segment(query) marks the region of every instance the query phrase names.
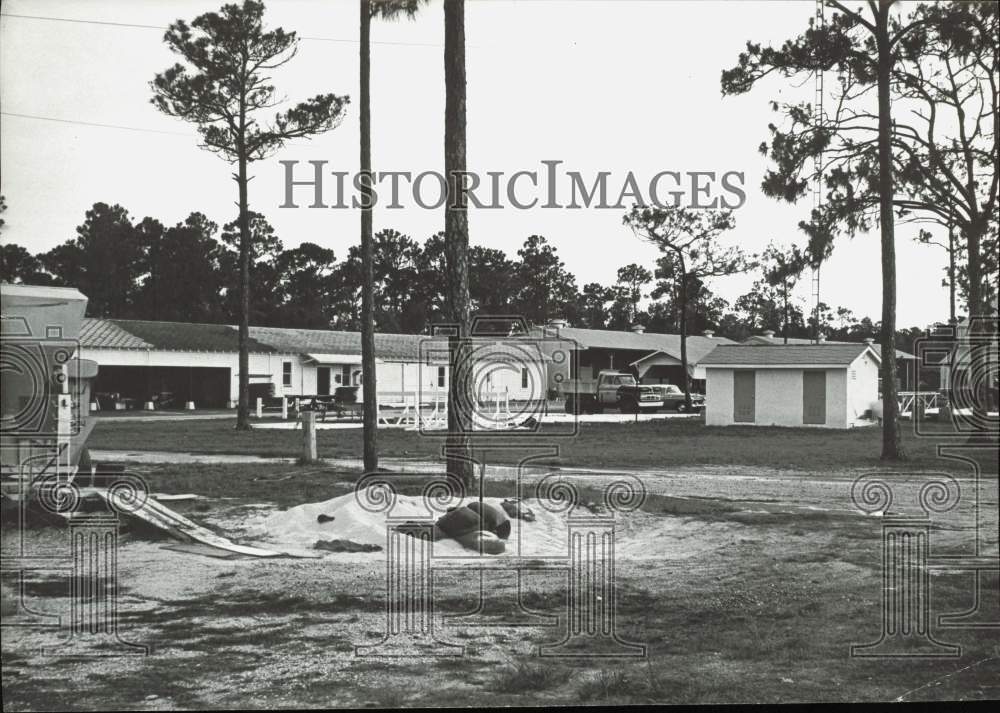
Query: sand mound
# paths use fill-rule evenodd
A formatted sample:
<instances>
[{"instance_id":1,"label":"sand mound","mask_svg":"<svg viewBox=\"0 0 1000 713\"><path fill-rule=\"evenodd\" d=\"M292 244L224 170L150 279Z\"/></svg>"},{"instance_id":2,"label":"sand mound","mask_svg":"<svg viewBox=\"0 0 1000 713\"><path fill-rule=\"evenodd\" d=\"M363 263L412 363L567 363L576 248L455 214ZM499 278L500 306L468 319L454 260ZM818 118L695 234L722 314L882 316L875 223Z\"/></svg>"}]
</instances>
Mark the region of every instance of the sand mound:
<instances>
[{"instance_id":1,"label":"sand mound","mask_svg":"<svg viewBox=\"0 0 1000 713\"><path fill-rule=\"evenodd\" d=\"M264 517L251 527L248 535L288 548L312 549L317 541L345 540L362 545L376 545L384 548L386 543L386 518L384 513L371 513L360 506L352 492L323 502L305 504ZM616 517L616 557L625 560L682 560L731 545L741 526L688 518L663 516L637 511ZM553 513L543 508L537 500L526 500L525 504L534 512L536 519L532 522L511 518L511 531L504 553L493 557L566 557L568 553L568 527L566 513ZM427 512L420 497L399 495L392 513L394 518L424 519ZM476 556L476 552L465 548L455 540L445 538L432 543L435 556ZM324 556L350 560L371 560L384 557L383 552L326 552ZM503 499L486 497L485 501L499 506Z\"/></svg>"},{"instance_id":2,"label":"sand mound","mask_svg":"<svg viewBox=\"0 0 1000 713\"><path fill-rule=\"evenodd\" d=\"M266 517L254 530L254 534L271 542L310 548L319 540L345 539L359 544L386 545L386 518L384 513L372 513L361 507L351 492L322 502L304 504ZM528 502L536 517L533 523L511 518L511 533L506 543L506 552L502 556L557 556L566 554L568 531L565 515L549 512L535 502ZM420 497L399 495L392 513L393 518L424 518L427 512ZM475 554L455 541L445 538L434 543L434 554L439 555L458 556ZM486 502L500 506L502 498L485 498Z\"/></svg>"}]
</instances>

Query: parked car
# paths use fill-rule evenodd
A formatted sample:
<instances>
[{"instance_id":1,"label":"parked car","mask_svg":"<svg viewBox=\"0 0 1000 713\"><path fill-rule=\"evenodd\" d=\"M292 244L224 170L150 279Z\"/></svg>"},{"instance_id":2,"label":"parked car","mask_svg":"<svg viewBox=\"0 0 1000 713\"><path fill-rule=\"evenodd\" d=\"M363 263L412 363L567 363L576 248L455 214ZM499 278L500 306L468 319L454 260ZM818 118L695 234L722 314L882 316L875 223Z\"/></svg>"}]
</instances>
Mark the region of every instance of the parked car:
<instances>
[{"instance_id":1,"label":"parked car","mask_svg":"<svg viewBox=\"0 0 1000 713\"><path fill-rule=\"evenodd\" d=\"M652 385L651 388L656 389L660 398L663 402L663 409L681 412L686 412L687 408L684 392L677 386L670 384L661 384L659 385ZM703 409L705 405L705 396L701 394L691 393L691 410L696 411Z\"/></svg>"}]
</instances>

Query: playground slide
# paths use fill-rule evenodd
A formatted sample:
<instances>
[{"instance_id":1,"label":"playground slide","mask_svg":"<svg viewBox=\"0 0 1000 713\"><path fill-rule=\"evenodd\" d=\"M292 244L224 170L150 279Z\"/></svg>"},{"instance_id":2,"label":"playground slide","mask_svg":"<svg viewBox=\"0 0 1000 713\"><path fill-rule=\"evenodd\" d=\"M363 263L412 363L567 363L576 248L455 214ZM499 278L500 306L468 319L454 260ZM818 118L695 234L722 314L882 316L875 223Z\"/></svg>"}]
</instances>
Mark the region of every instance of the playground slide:
<instances>
[{"instance_id":1,"label":"playground slide","mask_svg":"<svg viewBox=\"0 0 1000 713\"><path fill-rule=\"evenodd\" d=\"M280 557L285 556L305 558L319 558L321 553L294 552L270 550L251 546L239 545L175 512L149 496L138 510L130 511L131 515L185 542L195 542L232 553L240 555L259 557ZM108 498L108 490L100 488L96 488L92 490L107 502Z\"/></svg>"}]
</instances>

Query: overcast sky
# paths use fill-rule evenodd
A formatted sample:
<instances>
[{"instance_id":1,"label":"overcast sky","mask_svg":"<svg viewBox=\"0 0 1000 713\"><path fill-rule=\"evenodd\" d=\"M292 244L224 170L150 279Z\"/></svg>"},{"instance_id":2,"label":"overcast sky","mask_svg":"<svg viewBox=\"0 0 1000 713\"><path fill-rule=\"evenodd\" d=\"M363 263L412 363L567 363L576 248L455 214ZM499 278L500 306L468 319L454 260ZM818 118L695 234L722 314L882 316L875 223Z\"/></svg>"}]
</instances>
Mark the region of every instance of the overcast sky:
<instances>
[{"instance_id":1,"label":"overcast sky","mask_svg":"<svg viewBox=\"0 0 1000 713\"><path fill-rule=\"evenodd\" d=\"M561 160L565 170L612 172L612 187L630 171L648 178L661 171L744 171L747 201L736 213L737 228L725 238L754 252L771 241L803 243L797 225L812 204L781 205L758 190L767 161L756 151L774 117L768 101L808 95L812 84L795 89L777 79L745 96L722 98L719 85L720 70L732 66L746 41L779 42L801 31L814 9L814 2L549 1L469 0L466 4L469 169L478 172L539 170L543 159ZM120 203L137 220L148 215L172 225L197 209L221 224L235 217L236 187L227 163L198 147L192 127L158 113L150 103L149 80L176 60L162 42L162 29L175 20L218 9L220 0L4 0L0 29L0 107L2 111L2 191L8 204L3 239L40 252L70 238L93 202ZM431 2L415 20L373 26L373 153L375 169L418 172L443 169L443 14L440 2ZM618 210L507 210L470 212L471 241L514 254L529 234L545 235L580 282L614 283L616 268L631 262L652 263L656 252L633 237ZM332 248L340 259L359 238L359 214L353 210L310 209L304 193L298 210L279 209L284 197L282 160L327 160L331 170L356 171L358 164L358 116L355 102L340 128L311 141L298 141L251 167L250 206L267 216L288 248L306 240ZM358 97L357 1L270 0L266 19L303 37L298 56L275 76L279 91L293 101L327 91ZM897 227L899 326L921 326L947 318L947 290L941 286L944 250L913 244L914 227ZM875 234L842 240L822 271L822 300L878 319L881 311L879 243ZM394 227L420 241L443 227L443 210L376 210L375 228ZM716 280L712 288L731 301L751 287L752 275ZM797 289L803 301L809 298L809 279ZM81 20L77 22L31 19L14 15Z\"/></svg>"}]
</instances>

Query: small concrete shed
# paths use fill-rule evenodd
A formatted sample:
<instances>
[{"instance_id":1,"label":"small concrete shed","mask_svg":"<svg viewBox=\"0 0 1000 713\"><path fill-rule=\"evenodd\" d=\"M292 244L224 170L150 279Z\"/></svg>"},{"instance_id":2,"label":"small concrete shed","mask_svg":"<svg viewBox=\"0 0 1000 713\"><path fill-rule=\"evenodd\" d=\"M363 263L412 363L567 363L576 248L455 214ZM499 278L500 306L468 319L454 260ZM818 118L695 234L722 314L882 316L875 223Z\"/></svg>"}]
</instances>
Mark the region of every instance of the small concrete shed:
<instances>
[{"instance_id":1,"label":"small concrete shed","mask_svg":"<svg viewBox=\"0 0 1000 713\"><path fill-rule=\"evenodd\" d=\"M715 426L746 425L832 428L847 428L872 423L866 416L878 396L879 355L870 344L815 344L811 345L720 345L700 362L706 371L706 424Z\"/></svg>"}]
</instances>

